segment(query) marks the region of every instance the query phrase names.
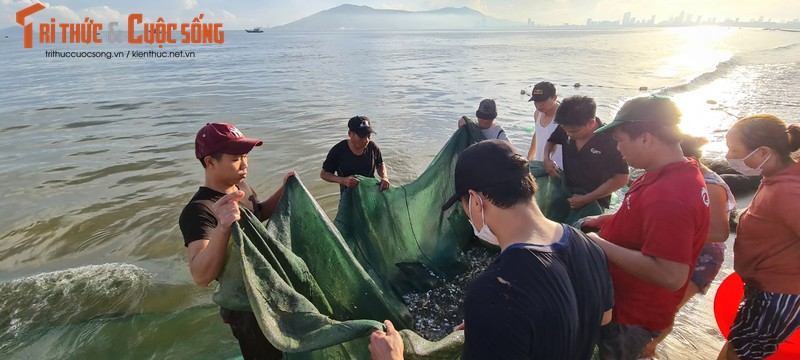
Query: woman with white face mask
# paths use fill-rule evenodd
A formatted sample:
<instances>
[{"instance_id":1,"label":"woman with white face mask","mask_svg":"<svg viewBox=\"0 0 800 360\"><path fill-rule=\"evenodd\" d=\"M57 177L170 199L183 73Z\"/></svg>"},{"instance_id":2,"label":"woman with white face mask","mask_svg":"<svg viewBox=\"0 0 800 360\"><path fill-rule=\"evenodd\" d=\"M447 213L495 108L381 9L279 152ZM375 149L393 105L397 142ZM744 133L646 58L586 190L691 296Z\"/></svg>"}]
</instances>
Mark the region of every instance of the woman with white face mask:
<instances>
[{"instance_id":1,"label":"woman with white face mask","mask_svg":"<svg viewBox=\"0 0 800 360\"><path fill-rule=\"evenodd\" d=\"M728 340L717 359L762 359L774 353L778 345L789 337L800 325L800 217L800 166L790 154L800 149L800 126L796 124L787 125L775 116L765 114L746 117L736 122L726 135L728 150L726 157L732 168L745 175L752 176L762 175L763 179L749 207L741 215L734 247L734 269L745 282L745 294L736 316Z\"/></svg>"}]
</instances>

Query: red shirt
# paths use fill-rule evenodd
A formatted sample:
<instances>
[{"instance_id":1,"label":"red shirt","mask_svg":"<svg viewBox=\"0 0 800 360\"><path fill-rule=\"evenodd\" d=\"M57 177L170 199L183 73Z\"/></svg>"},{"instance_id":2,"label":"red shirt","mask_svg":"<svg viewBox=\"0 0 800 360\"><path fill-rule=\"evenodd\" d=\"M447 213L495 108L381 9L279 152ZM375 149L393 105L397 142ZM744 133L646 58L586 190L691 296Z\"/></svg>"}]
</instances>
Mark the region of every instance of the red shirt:
<instances>
[{"instance_id":1,"label":"red shirt","mask_svg":"<svg viewBox=\"0 0 800 360\"><path fill-rule=\"evenodd\" d=\"M763 178L760 186L747 210L741 215L734 247L734 269L748 285L764 291L786 294L800 294L800 220L797 215L800 211L800 164L795 164L778 174Z\"/></svg>"},{"instance_id":2,"label":"red shirt","mask_svg":"<svg viewBox=\"0 0 800 360\"><path fill-rule=\"evenodd\" d=\"M630 249L640 251L645 255L689 265L690 269L684 287L674 292L638 278L609 262L609 267L613 282L615 298L614 317L619 324L642 326L651 331L659 331L668 327L672 322L691 275L691 271L705 242L710 224L708 191L701 173L693 159L667 165L646 173L633 183L624 198L620 208L610 219L600 232L601 237L617 245Z\"/></svg>"}]
</instances>

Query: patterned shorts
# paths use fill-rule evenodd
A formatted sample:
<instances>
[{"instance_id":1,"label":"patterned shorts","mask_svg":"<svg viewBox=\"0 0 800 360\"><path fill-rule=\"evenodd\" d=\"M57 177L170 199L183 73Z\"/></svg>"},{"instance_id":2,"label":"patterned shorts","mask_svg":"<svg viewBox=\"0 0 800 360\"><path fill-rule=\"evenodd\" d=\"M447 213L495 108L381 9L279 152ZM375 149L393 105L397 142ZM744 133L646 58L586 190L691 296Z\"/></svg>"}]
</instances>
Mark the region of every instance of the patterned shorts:
<instances>
[{"instance_id":1,"label":"patterned shorts","mask_svg":"<svg viewBox=\"0 0 800 360\"><path fill-rule=\"evenodd\" d=\"M777 350L777 346L791 336L794 331L800 328L800 295L765 292L746 286L743 300L737 312L728 340L735 352L741 360L762 359L772 354Z\"/></svg>"},{"instance_id":2,"label":"patterned shorts","mask_svg":"<svg viewBox=\"0 0 800 360\"><path fill-rule=\"evenodd\" d=\"M724 242L717 242L715 243L706 243L703 248L694 268L691 280L700 290L700 293L705 294L709 290L710 285L717 275L724 259L724 254L726 246Z\"/></svg>"}]
</instances>

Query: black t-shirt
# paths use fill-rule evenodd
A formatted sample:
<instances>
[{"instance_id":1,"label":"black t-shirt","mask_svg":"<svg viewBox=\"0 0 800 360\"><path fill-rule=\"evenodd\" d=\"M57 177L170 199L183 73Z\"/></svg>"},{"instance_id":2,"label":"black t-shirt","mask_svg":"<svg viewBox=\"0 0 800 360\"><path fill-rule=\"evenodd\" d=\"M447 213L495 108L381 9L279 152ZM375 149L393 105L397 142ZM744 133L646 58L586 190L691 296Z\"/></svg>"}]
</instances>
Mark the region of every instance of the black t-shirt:
<instances>
[{"instance_id":1,"label":"black t-shirt","mask_svg":"<svg viewBox=\"0 0 800 360\"><path fill-rule=\"evenodd\" d=\"M221 193L204 186L198 189L189 202L183 209L179 219L179 225L184 239L185 247L193 241L210 238L210 234L217 224L217 219L208 205L215 202L226 194ZM245 191L245 198L250 201L242 201L239 203L257 214L261 211L253 211L256 209L260 210L260 205L254 190L244 183L237 185L240 190Z\"/></svg>"},{"instance_id":2,"label":"black t-shirt","mask_svg":"<svg viewBox=\"0 0 800 360\"><path fill-rule=\"evenodd\" d=\"M588 193L594 190L617 174L629 174L628 166L617 149L616 142L608 131L593 135L579 151L574 140L570 138L559 125L547 141L562 145L565 178L567 185L571 191L582 190ZM608 208L610 203L610 195L597 200L601 206ZM598 128L604 125L600 120L596 119Z\"/></svg>"},{"instance_id":3,"label":"black t-shirt","mask_svg":"<svg viewBox=\"0 0 800 360\"><path fill-rule=\"evenodd\" d=\"M612 285L605 254L595 243L578 230L564 224L564 236L556 243L548 246L518 243L509 246L470 285L465 296L465 338L463 359L534 359L583 360L590 359L599 338L601 322L605 311L612 309L614 303Z\"/></svg>"},{"instance_id":4,"label":"black t-shirt","mask_svg":"<svg viewBox=\"0 0 800 360\"><path fill-rule=\"evenodd\" d=\"M361 155L355 155L350 149L348 145L348 140L343 140L331 148L322 166L323 170L329 172L334 173L338 176L343 177L354 175L359 175L367 177L374 177L376 170L383 162L380 149L374 141L370 141L364 151Z\"/></svg>"}]
</instances>

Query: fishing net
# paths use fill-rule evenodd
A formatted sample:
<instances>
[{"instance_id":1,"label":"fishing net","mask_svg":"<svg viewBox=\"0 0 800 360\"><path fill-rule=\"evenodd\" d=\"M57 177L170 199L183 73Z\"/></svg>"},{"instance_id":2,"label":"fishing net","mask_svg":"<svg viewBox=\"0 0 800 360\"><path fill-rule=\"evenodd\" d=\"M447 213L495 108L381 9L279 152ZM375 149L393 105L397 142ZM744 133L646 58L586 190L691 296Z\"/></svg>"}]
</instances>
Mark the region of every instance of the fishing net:
<instances>
[{"instance_id":1,"label":"fishing net","mask_svg":"<svg viewBox=\"0 0 800 360\"><path fill-rule=\"evenodd\" d=\"M293 177L287 181L283 195L272 217L264 225L246 209L242 209L242 218L234 228L227 266L219 278L221 285L213 298L219 305L236 309L248 307L253 311L267 339L276 347L284 351L286 359L368 359L369 333L381 328L383 319L390 319L401 332L405 345L405 359L454 359L460 357L464 337L462 331L455 332L438 341L428 341L411 331L412 319L401 298L404 293L425 291L439 286L466 269L464 252L472 243L472 230L461 207L457 205L442 213L441 206L454 191L453 171L459 154L472 143L482 140L480 130L471 122L458 129L419 178L408 184L380 192L376 178L362 178L357 188L342 192L338 214L334 222L329 219L299 179ZM582 216L601 213L599 206L577 212L570 210L566 202L567 192L562 180L546 176L542 163L532 162L531 169L540 188L537 200L545 213L556 221L565 221Z\"/></svg>"}]
</instances>

